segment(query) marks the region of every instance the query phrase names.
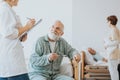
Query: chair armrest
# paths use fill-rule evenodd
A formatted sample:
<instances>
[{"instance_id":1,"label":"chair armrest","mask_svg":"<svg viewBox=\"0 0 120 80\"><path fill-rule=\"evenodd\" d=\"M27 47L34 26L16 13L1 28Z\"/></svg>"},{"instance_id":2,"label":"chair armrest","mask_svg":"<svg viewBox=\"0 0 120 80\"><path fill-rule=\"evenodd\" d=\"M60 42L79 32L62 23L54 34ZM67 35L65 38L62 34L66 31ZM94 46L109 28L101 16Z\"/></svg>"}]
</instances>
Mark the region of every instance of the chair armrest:
<instances>
[{"instance_id":1,"label":"chair armrest","mask_svg":"<svg viewBox=\"0 0 120 80\"><path fill-rule=\"evenodd\" d=\"M73 74L74 80L78 80L79 78L79 63L74 60L72 60L73 72Z\"/></svg>"},{"instance_id":2,"label":"chair armrest","mask_svg":"<svg viewBox=\"0 0 120 80\"><path fill-rule=\"evenodd\" d=\"M84 79L85 66L85 52L83 50L81 53L81 78Z\"/></svg>"}]
</instances>

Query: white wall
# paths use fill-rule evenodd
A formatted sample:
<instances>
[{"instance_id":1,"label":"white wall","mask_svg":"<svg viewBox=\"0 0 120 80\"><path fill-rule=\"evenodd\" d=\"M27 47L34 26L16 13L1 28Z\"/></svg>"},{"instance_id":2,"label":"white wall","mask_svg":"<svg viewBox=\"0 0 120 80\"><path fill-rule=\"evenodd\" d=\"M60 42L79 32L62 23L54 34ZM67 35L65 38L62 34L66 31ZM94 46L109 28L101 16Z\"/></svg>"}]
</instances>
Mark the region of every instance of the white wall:
<instances>
[{"instance_id":1,"label":"white wall","mask_svg":"<svg viewBox=\"0 0 120 80\"><path fill-rule=\"evenodd\" d=\"M28 40L24 43L23 42L24 48L26 59L28 59L31 53L31 51L33 44L39 36L41 36L46 35L48 31L50 26L52 26L53 21L57 19L61 20L63 23L65 27L65 33L63 37L71 44L72 42L72 0L19 0L19 2L18 6L14 8L19 16L20 16L22 22L24 25L27 20L26 17L35 18L37 20L41 18L44 20L30 32L28 36Z\"/></svg>"},{"instance_id":2,"label":"white wall","mask_svg":"<svg viewBox=\"0 0 120 80\"><path fill-rule=\"evenodd\" d=\"M27 20L26 17L32 17L36 19L37 20L40 18L44 19L43 20L41 24L40 24L30 32L28 36L28 40L24 43L23 42L25 53L25 54L27 57L32 53L30 52L33 44L38 37L41 36L45 35L49 29L55 19L59 19L64 23L65 27L65 33L63 37L71 44L77 49L80 50L85 47L92 47L98 50L99 51L104 51L103 43L103 39L107 36L109 30L108 26L106 22L106 17L112 14L114 14L118 16L118 19L120 19L120 5L119 7L120 0L35 0L37 1L31 0L19 0L18 8L17 6L15 9L17 13L20 17L24 25ZM120 28L120 21L118 21L118 25Z\"/></svg>"},{"instance_id":3,"label":"white wall","mask_svg":"<svg viewBox=\"0 0 120 80\"><path fill-rule=\"evenodd\" d=\"M118 18L119 20L120 18L120 0L73 0L73 32L72 36L73 36L72 40L73 42L73 46L79 50L80 50L86 47L92 47L99 51L104 51L103 42L103 38L104 40L105 36L107 36L109 29L109 28L107 24L106 17L110 15L114 15L113 14L118 16ZM118 25L120 29L120 20L118 21Z\"/></svg>"}]
</instances>

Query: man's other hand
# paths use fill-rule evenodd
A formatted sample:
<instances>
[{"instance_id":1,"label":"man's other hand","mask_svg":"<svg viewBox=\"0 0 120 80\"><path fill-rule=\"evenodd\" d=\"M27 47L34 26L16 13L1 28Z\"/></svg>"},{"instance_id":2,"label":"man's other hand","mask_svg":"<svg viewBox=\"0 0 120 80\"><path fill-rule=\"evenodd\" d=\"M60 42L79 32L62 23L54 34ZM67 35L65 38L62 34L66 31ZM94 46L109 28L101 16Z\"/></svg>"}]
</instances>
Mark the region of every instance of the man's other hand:
<instances>
[{"instance_id":1,"label":"man's other hand","mask_svg":"<svg viewBox=\"0 0 120 80\"><path fill-rule=\"evenodd\" d=\"M77 55L74 55L73 59L77 62L78 62L82 59L81 58L80 54L75 54Z\"/></svg>"}]
</instances>

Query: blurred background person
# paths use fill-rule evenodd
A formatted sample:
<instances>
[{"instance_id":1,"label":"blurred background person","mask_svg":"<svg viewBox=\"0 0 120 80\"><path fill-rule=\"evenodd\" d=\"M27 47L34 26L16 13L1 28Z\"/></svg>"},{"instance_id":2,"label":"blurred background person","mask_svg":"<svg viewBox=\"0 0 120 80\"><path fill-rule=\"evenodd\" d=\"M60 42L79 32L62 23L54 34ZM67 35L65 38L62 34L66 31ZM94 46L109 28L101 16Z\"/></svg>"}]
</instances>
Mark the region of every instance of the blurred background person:
<instances>
[{"instance_id":1,"label":"blurred background person","mask_svg":"<svg viewBox=\"0 0 120 80\"><path fill-rule=\"evenodd\" d=\"M120 62L120 52L119 48L120 38L120 34L119 30L116 25L118 21L118 19L115 15L111 15L107 17L107 19L108 25L111 31L110 34L106 40L105 41L104 39L105 43L104 45L108 56L108 61L109 69L111 77L111 80L119 80L118 70L117 69L118 65Z\"/></svg>"},{"instance_id":2,"label":"blurred background person","mask_svg":"<svg viewBox=\"0 0 120 80\"><path fill-rule=\"evenodd\" d=\"M107 65L107 58L103 57L104 56L99 53L101 52L99 52L94 49L90 47L87 48L82 51L83 52L85 53L85 62L86 64L95 65Z\"/></svg>"}]
</instances>

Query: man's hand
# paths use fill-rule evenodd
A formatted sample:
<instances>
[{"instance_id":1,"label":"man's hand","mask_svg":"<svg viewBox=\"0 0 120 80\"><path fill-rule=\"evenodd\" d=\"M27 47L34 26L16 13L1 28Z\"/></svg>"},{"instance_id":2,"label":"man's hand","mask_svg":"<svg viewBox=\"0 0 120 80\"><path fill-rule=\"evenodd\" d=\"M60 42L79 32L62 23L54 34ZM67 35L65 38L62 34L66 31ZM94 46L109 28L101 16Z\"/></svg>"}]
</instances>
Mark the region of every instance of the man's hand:
<instances>
[{"instance_id":1,"label":"man's hand","mask_svg":"<svg viewBox=\"0 0 120 80\"><path fill-rule=\"evenodd\" d=\"M77 62L78 62L82 59L81 58L80 54L75 54L77 55L74 55L73 59Z\"/></svg>"},{"instance_id":2,"label":"man's hand","mask_svg":"<svg viewBox=\"0 0 120 80\"><path fill-rule=\"evenodd\" d=\"M108 62L108 60L104 58L103 57L102 61L107 62Z\"/></svg>"},{"instance_id":3,"label":"man's hand","mask_svg":"<svg viewBox=\"0 0 120 80\"><path fill-rule=\"evenodd\" d=\"M57 53L51 53L49 56L49 61L53 61L57 59L59 56Z\"/></svg>"}]
</instances>

